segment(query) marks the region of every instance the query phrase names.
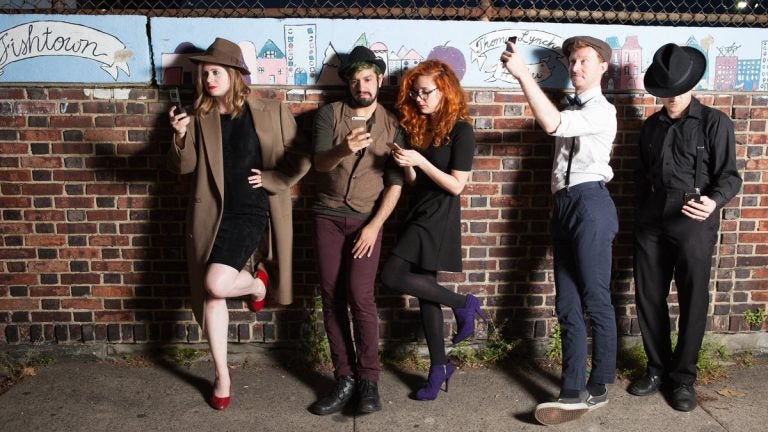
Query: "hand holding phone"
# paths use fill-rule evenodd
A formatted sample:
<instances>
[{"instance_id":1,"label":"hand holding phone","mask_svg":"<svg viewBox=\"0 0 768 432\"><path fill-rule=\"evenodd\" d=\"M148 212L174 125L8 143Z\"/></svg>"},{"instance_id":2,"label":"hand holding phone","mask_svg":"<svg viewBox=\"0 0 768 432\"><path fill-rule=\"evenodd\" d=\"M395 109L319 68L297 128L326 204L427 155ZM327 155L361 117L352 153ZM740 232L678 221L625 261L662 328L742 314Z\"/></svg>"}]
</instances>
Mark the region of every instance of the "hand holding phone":
<instances>
[{"instance_id":1,"label":"hand holding phone","mask_svg":"<svg viewBox=\"0 0 768 432\"><path fill-rule=\"evenodd\" d=\"M692 200L697 203L701 204L702 203L701 198L701 194L696 192L686 192L685 191L683 200L685 205L686 204Z\"/></svg>"},{"instance_id":2,"label":"hand holding phone","mask_svg":"<svg viewBox=\"0 0 768 432\"><path fill-rule=\"evenodd\" d=\"M175 115L186 113L186 112L181 104L179 95L178 88L172 88L170 91L170 99L171 103L175 106L176 110L175 111Z\"/></svg>"}]
</instances>

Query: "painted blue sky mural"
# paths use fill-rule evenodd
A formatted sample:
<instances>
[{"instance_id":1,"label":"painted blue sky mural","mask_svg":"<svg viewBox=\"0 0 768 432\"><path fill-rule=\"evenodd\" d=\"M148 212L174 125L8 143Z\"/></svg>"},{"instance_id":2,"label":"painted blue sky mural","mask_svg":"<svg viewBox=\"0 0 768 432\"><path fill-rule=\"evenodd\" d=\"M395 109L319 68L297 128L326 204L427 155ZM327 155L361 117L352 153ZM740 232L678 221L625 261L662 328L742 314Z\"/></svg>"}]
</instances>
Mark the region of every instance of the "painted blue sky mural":
<instances>
[{"instance_id":1,"label":"painted blue sky mural","mask_svg":"<svg viewBox=\"0 0 768 432\"><path fill-rule=\"evenodd\" d=\"M567 62L560 49L563 40L573 35L586 34L603 39L614 49L609 69L602 82L604 89L620 91L642 91L643 76L657 47L669 42L691 46L702 51L708 59L708 70L696 89L724 91L768 91L768 34L764 29L687 27L657 27L575 24L386 20L218 18L150 18L136 16L0 15L0 84L13 82L123 84L156 82L161 85L191 86L194 69L188 58L204 49L218 36L239 43L252 74L249 79L252 85L281 85L296 86L341 85L337 72L342 57L358 44L367 46L388 63L386 85L397 85L404 71L425 59L440 58L453 67L465 88L516 88L518 83L500 66L498 59L508 37L517 35L519 47L535 79L548 88L568 88Z\"/></svg>"}]
</instances>

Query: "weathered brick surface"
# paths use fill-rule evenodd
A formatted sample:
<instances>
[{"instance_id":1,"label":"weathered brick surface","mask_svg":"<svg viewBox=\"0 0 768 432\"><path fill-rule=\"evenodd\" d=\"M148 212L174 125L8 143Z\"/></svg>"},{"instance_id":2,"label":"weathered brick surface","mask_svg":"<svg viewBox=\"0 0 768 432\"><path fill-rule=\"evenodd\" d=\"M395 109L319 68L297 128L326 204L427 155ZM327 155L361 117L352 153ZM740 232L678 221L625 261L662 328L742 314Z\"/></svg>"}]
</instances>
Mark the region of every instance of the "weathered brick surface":
<instances>
[{"instance_id":1,"label":"weathered brick surface","mask_svg":"<svg viewBox=\"0 0 768 432\"><path fill-rule=\"evenodd\" d=\"M184 224L189 178L177 176L163 169L171 131L167 123L167 93L154 88L132 89L115 101L116 90L76 88L4 88L0 93L0 344L26 344L34 342L146 342L159 340L201 342L205 338L189 309L184 243ZM506 320L510 337L547 338L556 322L549 227L550 196L549 183L553 142L536 124L521 92L467 89L478 145L471 181L462 197L464 272L438 276L442 284L461 293L477 293L486 309L500 322ZM742 312L768 305L768 97L743 93L699 95L705 103L713 104L736 120L739 162L745 181L742 193L724 209L720 241L713 263L711 316L707 324L709 331L748 331ZM632 173L640 123L659 108L656 98L646 95L611 95L620 119L612 163L617 177L609 184L619 211L621 230L615 241L613 291L620 334L638 334L631 264ZM311 220L312 174L295 188L295 303L285 308L271 304L259 314L248 313L242 300L230 299L230 340L270 342L301 338L303 321L317 291ZM378 294L383 339L421 338L416 301L381 289ZM344 96L338 89L305 90L258 88L256 94L286 103L308 133L316 107ZM385 228L384 257L392 245L401 219L406 215L405 200ZM385 88L380 97L391 105L396 92ZM446 331L453 331L452 314L446 309Z\"/></svg>"}]
</instances>

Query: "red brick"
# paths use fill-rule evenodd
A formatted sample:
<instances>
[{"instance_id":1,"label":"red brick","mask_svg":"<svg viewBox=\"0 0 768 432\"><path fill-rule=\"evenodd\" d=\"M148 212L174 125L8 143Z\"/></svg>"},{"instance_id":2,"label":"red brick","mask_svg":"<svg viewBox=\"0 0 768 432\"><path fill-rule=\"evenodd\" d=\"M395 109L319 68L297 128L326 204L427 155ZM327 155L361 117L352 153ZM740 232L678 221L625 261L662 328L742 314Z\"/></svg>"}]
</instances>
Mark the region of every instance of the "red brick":
<instances>
[{"instance_id":1,"label":"red brick","mask_svg":"<svg viewBox=\"0 0 768 432\"><path fill-rule=\"evenodd\" d=\"M70 287L60 286L31 286L30 289L30 297L67 297L71 295Z\"/></svg>"},{"instance_id":2,"label":"red brick","mask_svg":"<svg viewBox=\"0 0 768 432\"><path fill-rule=\"evenodd\" d=\"M38 300L26 298L0 298L0 310L17 311L31 310L35 310L40 308L40 304ZM1 279L3 275L0 274Z\"/></svg>"},{"instance_id":3,"label":"red brick","mask_svg":"<svg viewBox=\"0 0 768 432\"><path fill-rule=\"evenodd\" d=\"M90 182L94 181L94 176L95 174L93 170L57 170L53 172L53 181L72 182Z\"/></svg>"},{"instance_id":4,"label":"red brick","mask_svg":"<svg viewBox=\"0 0 768 432\"><path fill-rule=\"evenodd\" d=\"M127 189L125 184L96 184L92 184L86 185L86 194L91 195L116 196L127 195Z\"/></svg>"},{"instance_id":5,"label":"red brick","mask_svg":"<svg viewBox=\"0 0 768 432\"><path fill-rule=\"evenodd\" d=\"M12 223L8 221L4 221L4 223L0 225L0 234L6 235L11 234L24 234L33 232L33 224L24 222L16 222Z\"/></svg>"},{"instance_id":6,"label":"red brick","mask_svg":"<svg viewBox=\"0 0 768 432\"><path fill-rule=\"evenodd\" d=\"M65 220L65 215L63 211L55 210L26 210L24 213L24 219L28 221L61 221Z\"/></svg>"},{"instance_id":7,"label":"red brick","mask_svg":"<svg viewBox=\"0 0 768 432\"><path fill-rule=\"evenodd\" d=\"M0 171L0 181L19 182L26 182L31 181L32 177L31 174L31 170L26 169L22 170L20 169L16 170L10 169L4 169ZM1 205L0 205L0 207L6 207Z\"/></svg>"},{"instance_id":8,"label":"red brick","mask_svg":"<svg viewBox=\"0 0 768 432\"><path fill-rule=\"evenodd\" d=\"M21 248L15 247L10 249L6 248L0 248L0 259L9 260L16 260L36 258L35 250L30 248Z\"/></svg>"},{"instance_id":9,"label":"red brick","mask_svg":"<svg viewBox=\"0 0 768 432\"><path fill-rule=\"evenodd\" d=\"M124 130L96 129L85 130L84 137L86 141L112 142L121 141L126 141L126 134Z\"/></svg>"},{"instance_id":10,"label":"red brick","mask_svg":"<svg viewBox=\"0 0 768 432\"><path fill-rule=\"evenodd\" d=\"M123 210L86 210L86 216L89 221L124 221L128 220L128 215L127 211Z\"/></svg>"},{"instance_id":11,"label":"red brick","mask_svg":"<svg viewBox=\"0 0 768 432\"><path fill-rule=\"evenodd\" d=\"M25 155L29 154L29 145L25 143L18 143L2 142L0 145L0 154L7 155L18 154ZM9 165L2 165L7 167Z\"/></svg>"},{"instance_id":12,"label":"red brick","mask_svg":"<svg viewBox=\"0 0 768 432\"><path fill-rule=\"evenodd\" d=\"M78 299L63 299L61 303L61 309L71 309L94 310L98 310L103 309L103 301L100 299L76 298Z\"/></svg>"},{"instance_id":13,"label":"red brick","mask_svg":"<svg viewBox=\"0 0 768 432\"><path fill-rule=\"evenodd\" d=\"M89 246L109 247L126 246L130 245L128 236L108 235L98 235L94 236L89 236L88 241Z\"/></svg>"},{"instance_id":14,"label":"red brick","mask_svg":"<svg viewBox=\"0 0 768 432\"><path fill-rule=\"evenodd\" d=\"M94 208L95 206L95 198L91 197L55 197L54 199L55 207L58 208L79 208L77 209Z\"/></svg>"},{"instance_id":15,"label":"red brick","mask_svg":"<svg viewBox=\"0 0 768 432\"><path fill-rule=\"evenodd\" d=\"M33 168L37 169L44 168L58 168L62 167L62 160L60 157L40 156L28 156L20 159L21 165L23 167Z\"/></svg>"},{"instance_id":16,"label":"red brick","mask_svg":"<svg viewBox=\"0 0 768 432\"><path fill-rule=\"evenodd\" d=\"M48 89L49 99L79 100L85 100L90 98L86 95L83 89L68 88L64 89Z\"/></svg>"},{"instance_id":17,"label":"red brick","mask_svg":"<svg viewBox=\"0 0 768 432\"><path fill-rule=\"evenodd\" d=\"M93 126L93 117L89 116L50 116L51 127L60 128L87 128Z\"/></svg>"},{"instance_id":18,"label":"red brick","mask_svg":"<svg viewBox=\"0 0 768 432\"><path fill-rule=\"evenodd\" d=\"M61 259L100 259L100 252L98 249L90 248L70 248L59 251L59 254ZM64 283L63 279L61 283Z\"/></svg>"},{"instance_id":19,"label":"red brick","mask_svg":"<svg viewBox=\"0 0 768 432\"><path fill-rule=\"evenodd\" d=\"M55 102L39 101L26 101L22 102L17 102L15 105L15 112L19 114L55 114L57 111L57 105Z\"/></svg>"},{"instance_id":20,"label":"red brick","mask_svg":"<svg viewBox=\"0 0 768 432\"><path fill-rule=\"evenodd\" d=\"M38 234L36 235L30 235L25 237L25 242L27 246L34 247L64 246L67 244L66 237L61 235L42 235Z\"/></svg>"},{"instance_id":21,"label":"red brick","mask_svg":"<svg viewBox=\"0 0 768 432\"><path fill-rule=\"evenodd\" d=\"M50 322L55 323L69 322L72 321L72 314L69 312L63 312L59 311L55 312L51 311L47 311L43 312L31 312L31 319L33 322L40 323Z\"/></svg>"},{"instance_id":22,"label":"red brick","mask_svg":"<svg viewBox=\"0 0 768 432\"><path fill-rule=\"evenodd\" d=\"M9 208L26 208L31 207L32 202L31 198L27 197L8 197L0 196L0 208L8 209Z\"/></svg>"},{"instance_id":23,"label":"red brick","mask_svg":"<svg viewBox=\"0 0 768 432\"><path fill-rule=\"evenodd\" d=\"M102 285L98 286L94 286L92 296L99 298L118 297L122 298L129 297L134 297L133 289L129 287L125 286L105 286Z\"/></svg>"},{"instance_id":24,"label":"red brick","mask_svg":"<svg viewBox=\"0 0 768 432\"><path fill-rule=\"evenodd\" d=\"M95 272L127 273L132 271L132 263L125 261L94 261L91 266L91 270ZM126 240L126 246L127 244L127 238Z\"/></svg>"},{"instance_id":25,"label":"red brick","mask_svg":"<svg viewBox=\"0 0 768 432\"><path fill-rule=\"evenodd\" d=\"M48 129L44 130L19 130L19 140L22 141L40 142L57 141L61 141L61 132L58 130L51 130Z\"/></svg>"},{"instance_id":26,"label":"red brick","mask_svg":"<svg viewBox=\"0 0 768 432\"><path fill-rule=\"evenodd\" d=\"M21 128L26 126L26 118L23 116L0 116L0 128Z\"/></svg>"},{"instance_id":27,"label":"red brick","mask_svg":"<svg viewBox=\"0 0 768 432\"><path fill-rule=\"evenodd\" d=\"M133 322L134 318L133 312L127 311L94 311L94 318L96 322Z\"/></svg>"},{"instance_id":28,"label":"red brick","mask_svg":"<svg viewBox=\"0 0 768 432\"><path fill-rule=\"evenodd\" d=\"M0 99L8 99L12 100L17 99L25 99L26 95L23 89L19 88L4 88L0 87Z\"/></svg>"},{"instance_id":29,"label":"red brick","mask_svg":"<svg viewBox=\"0 0 768 432\"><path fill-rule=\"evenodd\" d=\"M61 274L60 277L61 283L65 285L85 285L96 284L100 282L100 275L92 273L70 273L66 274Z\"/></svg>"}]
</instances>

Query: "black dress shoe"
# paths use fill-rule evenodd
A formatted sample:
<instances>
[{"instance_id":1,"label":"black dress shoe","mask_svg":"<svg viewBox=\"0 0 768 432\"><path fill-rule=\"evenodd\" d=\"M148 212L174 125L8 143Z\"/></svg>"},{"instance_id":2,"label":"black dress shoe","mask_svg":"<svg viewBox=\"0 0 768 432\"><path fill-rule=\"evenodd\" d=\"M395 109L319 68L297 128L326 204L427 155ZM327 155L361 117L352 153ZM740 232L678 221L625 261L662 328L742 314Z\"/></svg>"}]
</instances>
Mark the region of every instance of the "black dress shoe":
<instances>
[{"instance_id":1,"label":"black dress shoe","mask_svg":"<svg viewBox=\"0 0 768 432\"><path fill-rule=\"evenodd\" d=\"M338 379L335 388L332 393L322 398L310 406L310 411L317 415L327 415L335 413L343 409L350 400L355 395L355 379L350 376L343 376Z\"/></svg>"},{"instance_id":2,"label":"black dress shoe","mask_svg":"<svg viewBox=\"0 0 768 432\"><path fill-rule=\"evenodd\" d=\"M372 381L361 379L358 385L358 395L359 399L358 406L358 411L362 413L372 413L382 410L377 383Z\"/></svg>"},{"instance_id":3,"label":"black dress shoe","mask_svg":"<svg viewBox=\"0 0 768 432\"><path fill-rule=\"evenodd\" d=\"M672 407L677 410L686 412L691 411L696 408L697 404L696 395L693 386L688 384L679 384L674 389L672 395Z\"/></svg>"},{"instance_id":4,"label":"black dress shoe","mask_svg":"<svg viewBox=\"0 0 768 432\"><path fill-rule=\"evenodd\" d=\"M658 392L662 384L662 377L657 375L653 375L646 373L644 376L632 382L628 389L629 393L638 396L646 396Z\"/></svg>"}]
</instances>

